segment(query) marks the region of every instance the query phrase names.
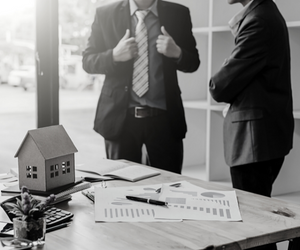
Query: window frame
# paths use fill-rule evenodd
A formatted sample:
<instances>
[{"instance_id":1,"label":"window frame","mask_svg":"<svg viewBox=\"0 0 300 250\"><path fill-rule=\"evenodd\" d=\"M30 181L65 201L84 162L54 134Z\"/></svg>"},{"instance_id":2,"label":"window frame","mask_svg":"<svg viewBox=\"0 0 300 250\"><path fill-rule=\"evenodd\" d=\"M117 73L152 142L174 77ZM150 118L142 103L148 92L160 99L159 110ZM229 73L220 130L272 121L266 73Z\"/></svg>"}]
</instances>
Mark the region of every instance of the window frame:
<instances>
[{"instance_id":1,"label":"window frame","mask_svg":"<svg viewBox=\"0 0 300 250\"><path fill-rule=\"evenodd\" d=\"M37 123L37 128L60 124L59 123L59 48L58 15L58 0L36 0L36 49L35 53L36 65L36 78L37 82L36 95L37 115L36 113Z\"/></svg>"}]
</instances>

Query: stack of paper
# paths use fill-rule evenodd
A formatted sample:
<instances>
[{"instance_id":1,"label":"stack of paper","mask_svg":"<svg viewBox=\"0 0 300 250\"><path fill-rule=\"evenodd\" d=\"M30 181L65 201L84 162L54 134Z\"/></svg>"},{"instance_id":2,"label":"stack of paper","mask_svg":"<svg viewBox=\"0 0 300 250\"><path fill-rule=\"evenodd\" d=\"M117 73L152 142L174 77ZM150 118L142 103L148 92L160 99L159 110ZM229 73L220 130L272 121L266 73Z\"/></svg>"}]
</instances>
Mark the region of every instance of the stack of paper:
<instances>
[{"instance_id":1,"label":"stack of paper","mask_svg":"<svg viewBox=\"0 0 300 250\"><path fill-rule=\"evenodd\" d=\"M18 181L18 177L15 176L11 173L4 173L0 174L0 183L2 183L6 186L9 186L10 184L15 185Z\"/></svg>"}]
</instances>

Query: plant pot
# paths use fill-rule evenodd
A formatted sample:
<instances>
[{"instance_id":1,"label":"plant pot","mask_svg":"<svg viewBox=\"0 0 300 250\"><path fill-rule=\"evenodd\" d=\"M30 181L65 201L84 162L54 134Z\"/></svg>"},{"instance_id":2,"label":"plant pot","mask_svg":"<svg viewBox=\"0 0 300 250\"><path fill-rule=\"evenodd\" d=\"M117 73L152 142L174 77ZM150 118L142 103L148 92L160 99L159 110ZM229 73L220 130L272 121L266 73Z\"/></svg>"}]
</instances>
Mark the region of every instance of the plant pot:
<instances>
[{"instance_id":1,"label":"plant pot","mask_svg":"<svg viewBox=\"0 0 300 250\"><path fill-rule=\"evenodd\" d=\"M45 238L46 226L46 219L43 217L36 220L32 219L28 221L24 221L20 218L14 218L13 221L14 233L14 237L20 239L25 239L30 240L37 243L41 243L44 242Z\"/></svg>"}]
</instances>

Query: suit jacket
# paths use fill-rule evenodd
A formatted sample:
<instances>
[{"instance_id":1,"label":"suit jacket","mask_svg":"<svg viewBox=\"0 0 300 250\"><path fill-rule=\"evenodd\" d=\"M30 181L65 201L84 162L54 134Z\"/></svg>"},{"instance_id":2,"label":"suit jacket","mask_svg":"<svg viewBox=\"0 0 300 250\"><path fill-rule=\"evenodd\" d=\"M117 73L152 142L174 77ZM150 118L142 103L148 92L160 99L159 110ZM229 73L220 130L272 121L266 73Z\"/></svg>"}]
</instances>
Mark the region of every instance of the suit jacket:
<instances>
[{"instance_id":1,"label":"suit jacket","mask_svg":"<svg viewBox=\"0 0 300 250\"><path fill-rule=\"evenodd\" d=\"M109 140L117 138L122 132L122 127L128 111L128 104L132 83L133 61L113 63L112 51L124 35L127 29L131 30L131 21L129 4L128 0L117 2L98 8L96 14L92 29L91 35L88 41L87 47L83 53L83 67L86 72L94 74L106 74L105 79L98 103L94 125L94 130L101 134L104 138ZM199 66L200 62L195 40L192 33L192 25L189 10L185 6L158 0L158 12L160 24L165 27L168 32L182 50L182 57L178 63L173 59L163 56L163 69L166 98L167 114L169 121L171 130L175 138L180 139L184 138L187 130L183 106L181 98L181 91L178 84L177 75L177 70L188 72L194 72Z\"/></svg>"},{"instance_id":2,"label":"suit jacket","mask_svg":"<svg viewBox=\"0 0 300 250\"><path fill-rule=\"evenodd\" d=\"M285 21L272 0L253 0L239 25L238 33L235 39L235 47L231 55L217 73L211 79L209 88L212 96L216 101L230 103L230 107L224 122L224 147L226 163L230 166L240 165L282 157L289 153L292 147L294 124L292 109L292 98L290 68L290 52L288 32Z\"/></svg>"}]
</instances>

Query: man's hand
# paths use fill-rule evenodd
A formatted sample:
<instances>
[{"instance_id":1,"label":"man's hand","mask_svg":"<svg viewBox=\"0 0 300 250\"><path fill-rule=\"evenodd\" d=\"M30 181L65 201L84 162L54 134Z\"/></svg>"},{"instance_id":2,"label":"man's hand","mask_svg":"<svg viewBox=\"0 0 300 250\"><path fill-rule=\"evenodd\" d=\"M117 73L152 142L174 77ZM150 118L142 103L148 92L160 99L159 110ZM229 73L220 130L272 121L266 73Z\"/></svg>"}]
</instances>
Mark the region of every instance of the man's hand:
<instances>
[{"instance_id":1,"label":"man's hand","mask_svg":"<svg viewBox=\"0 0 300 250\"><path fill-rule=\"evenodd\" d=\"M173 39L168 33L165 29L164 26L161 27L162 35L159 35L156 43L157 51L167 57L176 58L178 59L180 57L181 53L181 48L178 46L177 45Z\"/></svg>"},{"instance_id":2,"label":"man's hand","mask_svg":"<svg viewBox=\"0 0 300 250\"><path fill-rule=\"evenodd\" d=\"M113 60L116 62L124 62L130 60L138 55L138 47L134 37L130 37L130 32L128 28L123 38L121 39L117 45L113 50Z\"/></svg>"}]
</instances>

